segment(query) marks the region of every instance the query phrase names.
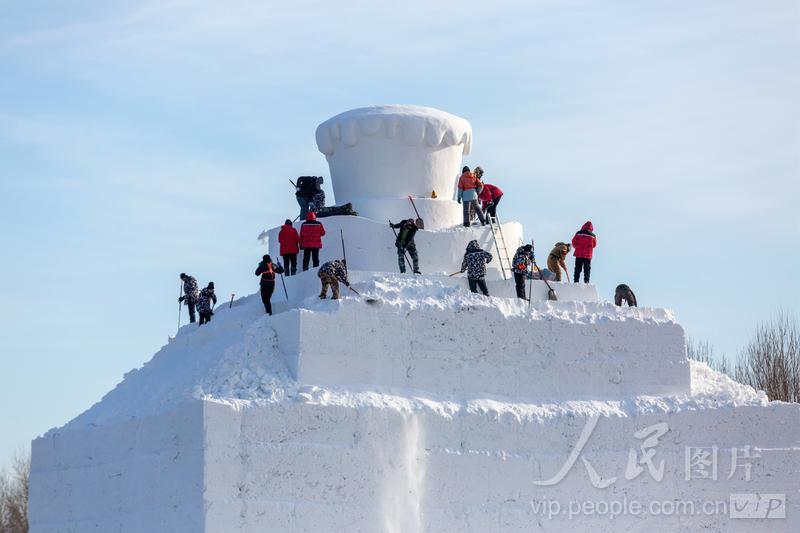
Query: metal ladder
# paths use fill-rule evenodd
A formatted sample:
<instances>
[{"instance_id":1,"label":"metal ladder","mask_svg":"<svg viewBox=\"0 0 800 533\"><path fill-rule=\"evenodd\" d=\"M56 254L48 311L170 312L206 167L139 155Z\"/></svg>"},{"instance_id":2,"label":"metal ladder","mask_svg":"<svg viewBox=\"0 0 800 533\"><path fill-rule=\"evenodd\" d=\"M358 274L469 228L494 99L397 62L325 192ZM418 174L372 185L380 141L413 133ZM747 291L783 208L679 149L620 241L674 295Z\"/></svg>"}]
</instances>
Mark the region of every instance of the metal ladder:
<instances>
[{"instance_id":1,"label":"metal ladder","mask_svg":"<svg viewBox=\"0 0 800 533\"><path fill-rule=\"evenodd\" d=\"M489 223L497 252L498 258L501 268L502 275L504 280L508 279L512 271L512 267L511 260L501 225L497 217L491 217L487 212L486 216L489 221ZM505 273L507 269L509 276Z\"/></svg>"}]
</instances>

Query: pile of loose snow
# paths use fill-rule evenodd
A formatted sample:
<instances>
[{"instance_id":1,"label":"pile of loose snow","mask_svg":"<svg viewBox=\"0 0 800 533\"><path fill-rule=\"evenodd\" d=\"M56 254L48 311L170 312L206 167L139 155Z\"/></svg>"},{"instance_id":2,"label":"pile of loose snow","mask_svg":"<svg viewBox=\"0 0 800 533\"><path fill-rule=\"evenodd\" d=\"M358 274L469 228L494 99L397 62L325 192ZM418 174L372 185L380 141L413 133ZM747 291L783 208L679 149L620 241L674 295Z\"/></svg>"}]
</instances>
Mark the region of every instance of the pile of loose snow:
<instances>
[{"instance_id":1,"label":"pile of loose snow","mask_svg":"<svg viewBox=\"0 0 800 533\"><path fill-rule=\"evenodd\" d=\"M429 409L442 413L479 410L523 417L549 418L571 413L617 414L624 416L637 412L674 411L731 405L761 405L767 402L766 396L738 383L700 363L692 362L692 394L687 396L622 398L616 401L584 401L531 404L510 402L497 398L483 398L456 402L430 394L420 397L418 392L390 390L341 390L314 387L298 389L276 345L276 334L256 294L236 301L233 308L222 307L207 326L187 325L142 368L127 373L121 383L98 403L68 424L72 428L118 423L128 419L159 414L183 402L200 398L246 407L252 403L295 401L328 405L389 407L400 410ZM440 282L435 277L389 275L373 277L356 285L362 296L357 298L351 293L338 301L309 298L301 306L316 312L334 312L345 306L375 305L404 311L425 308L454 313L466 309L494 308L509 316L529 315L531 320L554 320L578 323L612 320L634 320L657 323L675 321L670 310L641 308L621 308L607 302L534 302L529 311L527 302L508 298L486 298Z\"/></svg>"},{"instance_id":2,"label":"pile of loose snow","mask_svg":"<svg viewBox=\"0 0 800 533\"><path fill-rule=\"evenodd\" d=\"M426 309L457 312L467 309L498 309L507 317L530 315L532 320L554 319L577 323L590 323L608 320L622 321L631 319L651 323L676 323L672 310L659 308L638 308L619 307L610 302L586 301L533 301L529 307L528 302L517 298L486 297L468 292L465 278L457 285L452 285L452 279L436 275L428 276L412 276L396 274L377 274L365 277L354 285L361 295L359 299L343 288L344 299L340 302L322 302L316 297L308 298L301 303L302 308L316 311L337 310L339 305L362 305L366 300L403 311Z\"/></svg>"}]
</instances>

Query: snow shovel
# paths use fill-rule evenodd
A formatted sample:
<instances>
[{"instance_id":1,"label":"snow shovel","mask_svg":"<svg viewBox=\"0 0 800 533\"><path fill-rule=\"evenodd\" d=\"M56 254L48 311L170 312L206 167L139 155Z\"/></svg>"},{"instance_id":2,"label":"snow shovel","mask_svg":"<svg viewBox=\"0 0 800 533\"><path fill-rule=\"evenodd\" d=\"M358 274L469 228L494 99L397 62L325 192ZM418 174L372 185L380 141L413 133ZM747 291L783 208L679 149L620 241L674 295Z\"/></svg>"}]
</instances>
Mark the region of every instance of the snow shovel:
<instances>
[{"instance_id":1,"label":"snow shovel","mask_svg":"<svg viewBox=\"0 0 800 533\"><path fill-rule=\"evenodd\" d=\"M373 305L379 303L379 299L373 298L367 297L366 299L365 297L365 302L370 305ZM352 287L351 286L347 286L349 290L350 290L354 293L359 296L362 296L361 293Z\"/></svg>"},{"instance_id":2,"label":"snow shovel","mask_svg":"<svg viewBox=\"0 0 800 533\"><path fill-rule=\"evenodd\" d=\"M462 271L458 271L450 274L448 274L448 277L452 277L457 275L463 273Z\"/></svg>"},{"instance_id":3,"label":"snow shovel","mask_svg":"<svg viewBox=\"0 0 800 533\"><path fill-rule=\"evenodd\" d=\"M424 222L422 218L420 216L416 207L413 199L411 195L409 195L408 198L410 201L415 212L417 217L415 222L416 222L417 227L420 229L424 229Z\"/></svg>"},{"instance_id":4,"label":"snow shovel","mask_svg":"<svg viewBox=\"0 0 800 533\"><path fill-rule=\"evenodd\" d=\"M545 282L548 288L548 300L553 301L557 301L558 299L555 290L551 287L549 283L542 275L541 269L538 266L534 260L533 264L542 277L541 279Z\"/></svg>"}]
</instances>

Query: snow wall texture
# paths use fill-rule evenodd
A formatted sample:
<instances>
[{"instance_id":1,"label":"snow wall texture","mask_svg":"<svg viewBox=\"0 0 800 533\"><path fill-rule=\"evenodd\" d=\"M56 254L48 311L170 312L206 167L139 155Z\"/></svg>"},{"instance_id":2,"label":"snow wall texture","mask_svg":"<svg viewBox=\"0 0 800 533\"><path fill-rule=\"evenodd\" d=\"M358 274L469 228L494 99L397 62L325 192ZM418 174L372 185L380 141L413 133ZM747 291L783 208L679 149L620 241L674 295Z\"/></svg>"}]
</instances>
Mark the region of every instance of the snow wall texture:
<instances>
[{"instance_id":1,"label":"snow wall texture","mask_svg":"<svg viewBox=\"0 0 800 533\"><path fill-rule=\"evenodd\" d=\"M31 483L32 532L101 531L699 531L777 531L798 524L797 490L800 432L800 406L767 401L763 394L739 385L701 365L689 367L683 356L683 334L669 311L619 308L605 302L534 302L530 309L511 298L474 296L459 287L420 277L374 275L355 284L364 295L335 302L310 298L300 304L304 311L265 317L256 296L239 299L231 309L222 308L209 326L187 326L144 367L132 373L100 402L66 426L34 441ZM786 494L785 519L761 521L731 519L727 513L653 516L566 515L571 501L728 501L730 493ZM746 446L757 452L749 476L739 467L728 480L727 462L720 461L718 479L683 479L686 447L715 447L720 459ZM285 337L301 312L314 324L303 336L329 345L331 356L326 372L303 374L303 357L319 360L321 351L287 349ZM626 478L628 455L644 443L637 433L662 423L669 426L654 449L654 466L664 460L663 477L656 481L645 464L631 480ZM382 374L396 356L407 362L412 349L403 345L403 335L419 329L420 358L406 375L412 386ZM520 375L543 387L519 397L519 380L501 372L471 373L467 366L480 361L521 365ZM605 382L606 390L587 390L589 360L600 363L614 352L625 361L621 375L594 372L594 382ZM589 426L594 427L580 457L557 484L538 485L556 476ZM582 353L588 368L564 375L557 364L562 357L574 360ZM469 387L446 376L463 371L473 379ZM570 341L572 349L562 351L544 337ZM686 371L664 370L663 359ZM644 386L662 387L662 392L641 393ZM558 504L565 514L544 515ZM426 320L424 326L409 317L415 313ZM294 328L301 332L304 316Z\"/></svg>"}]
</instances>

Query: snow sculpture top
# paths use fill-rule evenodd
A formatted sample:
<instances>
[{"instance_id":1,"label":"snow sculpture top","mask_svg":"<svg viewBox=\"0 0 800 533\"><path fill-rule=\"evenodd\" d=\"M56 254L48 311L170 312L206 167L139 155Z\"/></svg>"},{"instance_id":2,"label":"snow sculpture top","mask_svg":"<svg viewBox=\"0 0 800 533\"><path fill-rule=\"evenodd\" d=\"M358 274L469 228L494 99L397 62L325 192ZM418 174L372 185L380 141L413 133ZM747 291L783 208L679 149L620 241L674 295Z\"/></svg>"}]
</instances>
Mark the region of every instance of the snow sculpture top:
<instances>
[{"instance_id":1,"label":"snow sculpture top","mask_svg":"<svg viewBox=\"0 0 800 533\"><path fill-rule=\"evenodd\" d=\"M428 198L434 190L440 198L449 200L453 198L462 157L471 151L472 131L468 121L440 110L426 107L402 105L388 105L355 109L342 113L320 124L316 131L317 145L328 161L336 202L353 202L358 211L359 200L404 198L409 195Z\"/></svg>"}]
</instances>

